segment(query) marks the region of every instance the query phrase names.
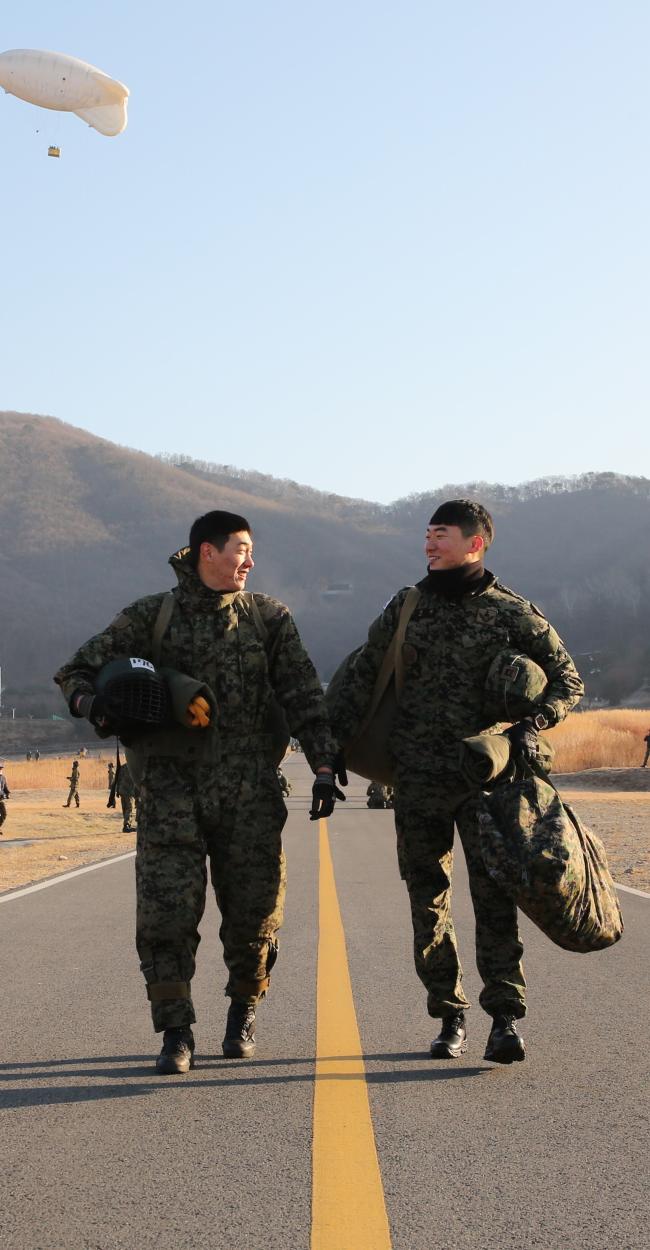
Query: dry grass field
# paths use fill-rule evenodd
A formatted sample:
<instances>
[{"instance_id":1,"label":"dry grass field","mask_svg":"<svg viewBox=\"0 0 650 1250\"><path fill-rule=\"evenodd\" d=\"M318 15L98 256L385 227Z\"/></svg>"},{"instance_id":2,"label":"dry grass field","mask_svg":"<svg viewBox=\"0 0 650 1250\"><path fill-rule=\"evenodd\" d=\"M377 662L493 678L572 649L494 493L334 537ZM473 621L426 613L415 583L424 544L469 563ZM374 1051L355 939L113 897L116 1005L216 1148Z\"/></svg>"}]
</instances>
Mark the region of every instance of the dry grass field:
<instances>
[{"instance_id":1,"label":"dry grass field","mask_svg":"<svg viewBox=\"0 0 650 1250\"><path fill-rule=\"evenodd\" d=\"M69 775L74 757L42 757L38 762L18 761L7 764L8 785L12 789L34 791L65 789L67 793ZM107 762L113 756L109 756L105 759L93 758L79 759L80 791L91 791L107 790Z\"/></svg>"},{"instance_id":2,"label":"dry grass field","mask_svg":"<svg viewBox=\"0 0 650 1250\"><path fill-rule=\"evenodd\" d=\"M562 773L575 772L596 768L637 768L641 766L645 751L644 737L650 730L650 711L625 709L602 709L604 710L571 713L560 725L548 732L548 738L555 752L553 771Z\"/></svg>"}]
</instances>

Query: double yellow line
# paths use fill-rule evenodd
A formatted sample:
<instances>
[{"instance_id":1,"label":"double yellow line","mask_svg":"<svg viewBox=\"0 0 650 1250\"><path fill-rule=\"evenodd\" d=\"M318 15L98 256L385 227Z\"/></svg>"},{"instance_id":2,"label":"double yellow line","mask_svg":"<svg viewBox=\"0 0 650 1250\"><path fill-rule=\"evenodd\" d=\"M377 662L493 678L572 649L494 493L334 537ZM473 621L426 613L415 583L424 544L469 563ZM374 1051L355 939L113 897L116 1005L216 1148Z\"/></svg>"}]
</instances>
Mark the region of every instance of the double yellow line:
<instances>
[{"instance_id":1,"label":"double yellow line","mask_svg":"<svg viewBox=\"0 0 650 1250\"><path fill-rule=\"evenodd\" d=\"M369 1104L364 1063L350 980L345 941L337 895L326 820L319 821L320 868L319 873L319 935L317 993L317 1047L313 1135L313 1182L311 1250L391 1250L391 1241Z\"/></svg>"}]
</instances>

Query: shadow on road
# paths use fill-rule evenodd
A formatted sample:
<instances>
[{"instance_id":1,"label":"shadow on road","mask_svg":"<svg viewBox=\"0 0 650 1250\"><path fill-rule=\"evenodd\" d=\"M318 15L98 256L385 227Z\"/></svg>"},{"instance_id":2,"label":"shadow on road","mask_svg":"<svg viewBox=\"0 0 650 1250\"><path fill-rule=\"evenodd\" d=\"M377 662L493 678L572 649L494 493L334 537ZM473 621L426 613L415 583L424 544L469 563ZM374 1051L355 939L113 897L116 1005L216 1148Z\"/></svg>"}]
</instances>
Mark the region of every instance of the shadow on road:
<instances>
[{"instance_id":1,"label":"shadow on road","mask_svg":"<svg viewBox=\"0 0 650 1250\"><path fill-rule=\"evenodd\" d=\"M398 1070L355 1072L317 1073L315 1058L228 1061L216 1056L199 1057L193 1076L153 1078L152 1056L110 1056L0 1065L0 1083L6 1086L0 1093L0 1110L41 1105L52 1105L147 1095L168 1090L225 1088L282 1085L321 1081L356 1081L365 1079L368 1084L435 1081L474 1077L488 1074L492 1068L472 1066L432 1066L421 1054L405 1053L364 1055L365 1062L426 1064L426 1066ZM48 1087L47 1081L82 1077L84 1085ZM319 1062L358 1062L359 1056L320 1057ZM301 1065L309 1065L309 1072L280 1071L269 1073L259 1071L270 1067L290 1069ZM25 1082L38 1081L38 1085L19 1089L6 1088L10 1082ZM198 1072L214 1073L218 1071L224 1074L218 1078L197 1076ZM113 1078L113 1084L100 1084L99 1078ZM103 1066L112 1063L120 1064L117 1069Z\"/></svg>"}]
</instances>

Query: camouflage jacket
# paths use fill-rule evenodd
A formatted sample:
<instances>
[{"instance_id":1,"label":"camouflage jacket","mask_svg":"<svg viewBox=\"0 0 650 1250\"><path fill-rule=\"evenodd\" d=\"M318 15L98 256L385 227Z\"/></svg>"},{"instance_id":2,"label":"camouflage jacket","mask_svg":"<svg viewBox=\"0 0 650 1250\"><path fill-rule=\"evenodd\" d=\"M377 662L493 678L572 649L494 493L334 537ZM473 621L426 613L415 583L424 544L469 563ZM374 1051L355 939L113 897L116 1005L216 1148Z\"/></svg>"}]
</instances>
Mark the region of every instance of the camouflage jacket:
<instances>
[{"instance_id":1,"label":"camouflage jacket","mask_svg":"<svg viewBox=\"0 0 650 1250\"><path fill-rule=\"evenodd\" d=\"M3 775L0 775L0 800L10 797L10 791L5 778Z\"/></svg>"},{"instance_id":2,"label":"camouflage jacket","mask_svg":"<svg viewBox=\"0 0 650 1250\"><path fill-rule=\"evenodd\" d=\"M312 769L332 763L336 746L331 734L320 682L286 605L261 593L254 596L268 634L266 641L261 638L243 597L238 592L216 593L202 583L189 562L187 548L169 558L178 580L172 617L161 643L160 666L178 670L211 688L217 704L217 733L178 728L176 742L191 741L203 757L232 749L245 754L254 749L263 732L273 694L286 713L291 734L299 739ZM108 628L82 645L54 677L68 702L75 690L93 691L93 678L108 661L124 655L152 659L152 635L165 592L140 598L118 614Z\"/></svg>"},{"instance_id":3,"label":"camouflage jacket","mask_svg":"<svg viewBox=\"0 0 650 1250\"><path fill-rule=\"evenodd\" d=\"M403 650L404 684L396 715L390 747L397 767L424 771L454 770L458 764L460 740L491 727L483 711L485 679L493 658L506 647L514 647L535 661L546 673L548 682L543 701L561 721L583 694L583 684L558 634L534 605L512 591L491 574L479 590L460 596L448 596L429 590L428 579L419 584L421 595L407 626ZM334 732L340 741L350 741L356 734L368 708L382 659L396 629L400 612L409 588L400 589L370 627L367 640L347 674L331 713Z\"/></svg>"}]
</instances>

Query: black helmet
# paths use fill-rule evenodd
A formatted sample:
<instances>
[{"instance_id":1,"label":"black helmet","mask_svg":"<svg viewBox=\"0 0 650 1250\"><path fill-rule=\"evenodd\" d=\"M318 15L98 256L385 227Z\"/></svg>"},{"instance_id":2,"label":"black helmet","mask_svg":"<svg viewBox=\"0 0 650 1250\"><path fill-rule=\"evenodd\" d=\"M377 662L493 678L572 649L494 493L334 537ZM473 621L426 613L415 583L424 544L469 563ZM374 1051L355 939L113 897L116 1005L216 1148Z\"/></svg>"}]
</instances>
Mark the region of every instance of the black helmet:
<instances>
[{"instance_id":1,"label":"black helmet","mask_svg":"<svg viewBox=\"0 0 650 1250\"><path fill-rule=\"evenodd\" d=\"M95 681L95 695L101 699L106 717L120 737L142 734L147 728L160 726L168 721L170 710L170 702L166 683L149 660L136 657L123 657L111 661L102 668Z\"/></svg>"}]
</instances>

